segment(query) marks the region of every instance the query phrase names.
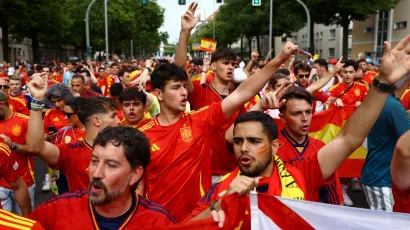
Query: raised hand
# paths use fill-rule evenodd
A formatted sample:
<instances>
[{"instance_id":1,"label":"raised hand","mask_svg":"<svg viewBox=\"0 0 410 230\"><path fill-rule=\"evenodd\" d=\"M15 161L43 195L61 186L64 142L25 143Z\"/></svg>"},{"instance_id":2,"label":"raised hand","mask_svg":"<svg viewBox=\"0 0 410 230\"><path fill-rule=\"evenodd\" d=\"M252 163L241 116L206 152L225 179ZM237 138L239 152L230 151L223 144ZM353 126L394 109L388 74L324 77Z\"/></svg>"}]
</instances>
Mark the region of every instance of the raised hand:
<instances>
[{"instance_id":1,"label":"raised hand","mask_svg":"<svg viewBox=\"0 0 410 230\"><path fill-rule=\"evenodd\" d=\"M209 66L210 64L210 59L209 55L206 55L203 60L204 67L205 66Z\"/></svg>"},{"instance_id":2,"label":"raised hand","mask_svg":"<svg viewBox=\"0 0 410 230\"><path fill-rule=\"evenodd\" d=\"M341 56L341 57L335 65L333 69L334 73L338 73L344 66L344 63L341 63L343 59L343 56Z\"/></svg>"},{"instance_id":3,"label":"raised hand","mask_svg":"<svg viewBox=\"0 0 410 230\"><path fill-rule=\"evenodd\" d=\"M200 18L200 12L196 17L194 16L198 5L198 3L194 2L192 2L185 13L181 18L181 29L185 31L190 31L195 27L198 22Z\"/></svg>"},{"instance_id":4,"label":"raised hand","mask_svg":"<svg viewBox=\"0 0 410 230\"><path fill-rule=\"evenodd\" d=\"M254 62L255 61L258 59L259 55L260 54L256 51L253 51L251 54L251 58Z\"/></svg>"},{"instance_id":5,"label":"raised hand","mask_svg":"<svg viewBox=\"0 0 410 230\"><path fill-rule=\"evenodd\" d=\"M392 49L389 42L384 42L385 47L384 54L382 58L380 67L379 78L391 84L394 84L407 74L410 70L410 55L409 57L410 49L410 34L402 40Z\"/></svg>"},{"instance_id":6,"label":"raised hand","mask_svg":"<svg viewBox=\"0 0 410 230\"><path fill-rule=\"evenodd\" d=\"M257 179L252 178L245 176L238 176L232 181L228 188L227 195L236 193L240 196L248 193L254 190L254 189L257 185Z\"/></svg>"},{"instance_id":7,"label":"raised hand","mask_svg":"<svg viewBox=\"0 0 410 230\"><path fill-rule=\"evenodd\" d=\"M285 105L286 101L287 100L284 100L280 101L280 98L293 86L290 84L287 86L283 85L276 90L272 92L267 92L263 98L261 99L260 104L261 108L263 111L269 109L278 109Z\"/></svg>"},{"instance_id":8,"label":"raised hand","mask_svg":"<svg viewBox=\"0 0 410 230\"><path fill-rule=\"evenodd\" d=\"M44 73L45 74L40 74L35 77L28 83L28 87L31 94L35 100L43 101L47 91L48 76Z\"/></svg>"},{"instance_id":9,"label":"raised hand","mask_svg":"<svg viewBox=\"0 0 410 230\"><path fill-rule=\"evenodd\" d=\"M279 58L282 59L283 62L287 61L287 60L297 53L299 49L298 46L290 42L287 42L279 55Z\"/></svg>"}]
</instances>

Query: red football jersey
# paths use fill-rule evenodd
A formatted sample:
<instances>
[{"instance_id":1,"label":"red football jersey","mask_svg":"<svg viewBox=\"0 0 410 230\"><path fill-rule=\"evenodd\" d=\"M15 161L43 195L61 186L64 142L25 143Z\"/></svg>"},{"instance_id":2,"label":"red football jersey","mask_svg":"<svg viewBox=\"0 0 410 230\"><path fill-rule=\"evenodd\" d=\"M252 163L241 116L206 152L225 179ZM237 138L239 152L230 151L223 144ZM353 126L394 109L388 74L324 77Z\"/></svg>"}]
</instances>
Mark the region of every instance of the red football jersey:
<instances>
[{"instance_id":1,"label":"red football jersey","mask_svg":"<svg viewBox=\"0 0 410 230\"><path fill-rule=\"evenodd\" d=\"M363 101L367 94L368 88L367 90L366 86L357 82L354 82L352 88L348 91L341 97L339 96L343 94L349 87L342 82L339 83L331 87L329 90L330 95L333 97L341 98L341 101L342 99L344 105L355 105L357 101Z\"/></svg>"},{"instance_id":2,"label":"red football jersey","mask_svg":"<svg viewBox=\"0 0 410 230\"><path fill-rule=\"evenodd\" d=\"M291 174L295 181L299 181L298 186L304 193L304 200L311 201L314 196L325 183L319 164L318 160L316 156L309 156L303 161L294 161L290 163L285 162L285 167L289 173L290 171L295 172ZM220 186L222 182L214 183L212 187L207 192L197 204L196 209L185 219L187 220L199 214L209 207L212 202L221 198L221 192ZM267 190L271 190L269 186L276 186L272 189L274 192L274 194L268 194L275 196L281 196L281 192L282 190L279 177L278 170L274 169L273 172L272 177L276 177L274 184L268 183L268 187ZM222 180L226 179L228 176L227 174Z\"/></svg>"},{"instance_id":3,"label":"red football jersey","mask_svg":"<svg viewBox=\"0 0 410 230\"><path fill-rule=\"evenodd\" d=\"M168 208L178 221L182 221L196 206L196 204L210 187L212 174L211 165L211 136L216 134L222 126L230 121L223 114L221 103L215 103L207 107L188 113L184 113L180 119L174 124L167 126L161 126L156 117L152 118L141 124L139 129L144 132L150 141L151 147L151 161L147 168L145 176L146 190L147 197L155 202Z\"/></svg>"},{"instance_id":4,"label":"red football jersey","mask_svg":"<svg viewBox=\"0 0 410 230\"><path fill-rule=\"evenodd\" d=\"M410 92L409 94L410 90L408 88L403 94L400 101L403 106L404 107L406 111L410 109Z\"/></svg>"},{"instance_id":5,"label":"red football jersey","mask_svg":"<svg viewBox=\"0 0 410 230\"><path fill-rule=\"evenodd\" d=\"M81 97L86 99L90 97L102 97L102 95L92 90L86 90L82 96L81 94Z\"/></svg>"},{"instance_id":6,"label":"red football jersey","mask_svg":"<svg viewBox=\"0 0 410 230\"><path fill-rule=\"evenodd\" d=\"M1 177L3 181L4 179L8 185L10 181L11 182L15 182L20 176L22 172L19 170L19 166L18 164L12 155L12 151L4 141L4 139L0 138L0 177ZM1 202L0 204L0 209L1 207Z\"/></svg>"},{"instance_id":7,"label":"red football jersey","mask_svg":"<svg viewBox=\"0 0 410 230\"><path fill-rule=\"evenodd\" d=\"M5 210L0 209L0 229L5 230L16 230L20 229L31 230L44 230L44 228L37 222L33 220L14 214Z\"/></svg>"},{"instance_id":8,"label":"red football jersey","mask_svg":"<svg viewBox=\"0 0 410 230\"><path fill-rule=\"evenodd\" d=\"M73 145L77 143L77 142L81 142L84 140L85 132L85 128L84 130L80 130L71 126L66 126L68 127L64 127L58 131L58 133L56 139L54 143L57 144L66 144Z\"/></svg>"},{"instance_id":9,"label":"red football jersey","mask_svg":"<svg viewBox=\"0 0 410 230\"><path fill-rule=\"evenodd\" d=\"M29 117L18 113L14 113L12 117L6 120L0 121L0 132L7 136L14 142L18 144L25 144L26 142L27 133L28 125L28 121ZM19 154L13 151L12 154L13 158L17 161L23 179L28 187L35 183L34 172L34 161L33 156L29 155ZM0 186L5 187L11 189L11 186L4 179L0 179Z\"/></svg>"},{"instance_id":10,"label":"red football jersey","mask_svg":"<svg viewBox=\"0 0 410 230\"><path fill-rule=\"evenodd\" d=\"M235 113L230 120L223 126L219 129L218 133L210 137L212 141L210 141L212 148L212 175L223 175L231 171L236 168L236 159L233 153L228 150L225 138L225 133L233 123L239 115L241 113L245 112L244 107L242 110ZM223 98L221 96L209 83L204 88L198 80L193 82L194 87L194 91L189 96L189 100L192 107L197 110L201 108L212 104L216 102L221 102Z\"/></svg>"},{"instance_id":11,"label":"red football jersey","mask_svg":"<svg viewBox=\"0 0 410 230\"><path fill-rule=\"evenodd\" d=\"M278 141L279 139L279 147L277 155L284 161L288 162L299 161L303 161L306 157L313 156L317 156L318 151L326 144L321 141L311 137L307 136L304 142L300 144L292 138L286 130L287 129L283 129L279 134ZM344 200L341 186L339 178L337 173L337 171L332 179L326 182L326 189L328 193L328 198L327 203L334 204L340 204ZM318 192L312 200L317 202L320 201L319 192Z\"/></svg>"},{"instance_id":12,"label":"red football jersey","mask_svg":"<svg viewBox=\"0 0 410 230\"><path fill-rule=\"evenodd\" d=\"M106 88L104 94L105 97L107 94L107 82L106 78L100 79L102 78L98 78L97 85L101 90L104 85Z\"/></svg>"},{"instance_id":13,"label":"red football jersey","mask_svg":"<svg viewBox=\"0 0 410 230\"><path fill-rule=\"evenodd\" d=\"M69 187L70 192L87 189L89 184L89 176L88 169L92 156L92 147L84 141L73 144L75 145L63 144L57 145L60 151L60 155L57 164L53 168L60 170L64 174L66 175Z\"/></svg>"},{"instance_id":14,"label":"red football jersey","mask_svg":"<svg viewBox=\"0 0 410 230\"><path fill-rule=\"evenodd\" d=\"M48 134L47 126L48 127L55 127L57 131L64 127L69 125L69 123L66 118L63 112L60 110L56 108L52 108L45 113L44 120L44 133Z\"/></svg>"},{"instance_id":15,"label":"red football jersey","mask_svg":"<svg viewBox=\"0 0 410 230\"><path fill-rule=\"evenodd\" d=\"M408 192L404 192L397 189L395 185L392 182L392 189L394 200L393 212L399 212L406 213L410 214L410 195Z\"/></svg>"},{"instance_id":16,"label":"red football jersey","mask_svg":"<svg viewBox=\"0 0 410 230\"><path fill-rule=\"evenodd\" d=\"M367 72L365 75L364 73L362 79L370 85L372 85L373 80L377 74L376 72L371 71L367 71Z\"/></svg>"},{"instance_id":17,"label":"red football jersey","mask_svg":"<svg viewBox=\"0 0 410 230\"><path fill-rule=\"evenodd\" d=\"M30 112L29 112L27 99L24 96L20 91L19 95L15 96L8 95L8 102L9 106L13 111L14 112L20 113L28 116Z\"/></svg>"},{"instance_id":18,"label":"red football jersey","mask_svg":"<svg viewBox=\"0 0 410 230\"><path fill-rule=\"evenodd\" d=\"M48 230L49 229L69 230L74 229L92 229L99 230L100 227L96 217L97 214L93 206L89 201L88 191L78 191L75 193L66 193L50 200L44 203L33 211L29 216L32 219L37 221ZM132 197L136 204L132 209L131 213L121 225L118 229L120 230L133 229L146 229L158 226L165 226L176 222L175 220L168 212L165 208L157 204L151 202L138 195Z\"/></svg>"}]
</instances>

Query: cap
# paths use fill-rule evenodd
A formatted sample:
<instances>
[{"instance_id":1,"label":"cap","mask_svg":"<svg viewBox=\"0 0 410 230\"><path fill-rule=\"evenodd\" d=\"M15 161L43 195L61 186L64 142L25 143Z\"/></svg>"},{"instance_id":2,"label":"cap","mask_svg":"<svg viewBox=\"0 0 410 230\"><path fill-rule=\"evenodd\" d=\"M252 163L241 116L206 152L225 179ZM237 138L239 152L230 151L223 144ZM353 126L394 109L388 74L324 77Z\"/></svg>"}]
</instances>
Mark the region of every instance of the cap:
<instances>
[{"instance_id":1,"label":"cap","mask_svg":"<svg viewBox=\"0 0 410 230\"><path fill-rule=\"evenodd\" d=\"M370 58L366 58L366 62L369 64L373 64L373 60Z\"/></svg>"},{"instance_id":2,"label":"cap","mask_svg":"<svg viewBox=\"0 0 410 230\"><path fill-rule=\"evenodd\" d=\"M328 63L333 65L337 63L339 61L335 58L331 58L333 59L330 59Z\"/></svg>"}]
</instances>

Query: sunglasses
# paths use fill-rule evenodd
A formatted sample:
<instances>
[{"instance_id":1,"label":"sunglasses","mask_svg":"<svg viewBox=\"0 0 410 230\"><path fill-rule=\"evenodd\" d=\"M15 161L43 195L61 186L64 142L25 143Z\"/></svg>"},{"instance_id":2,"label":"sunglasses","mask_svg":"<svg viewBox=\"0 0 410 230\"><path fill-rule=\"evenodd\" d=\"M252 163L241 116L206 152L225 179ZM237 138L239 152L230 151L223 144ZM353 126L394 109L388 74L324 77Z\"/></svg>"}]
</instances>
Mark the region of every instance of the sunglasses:
<instances>
[{"instance_id":1,"label":"sunglasses","mask_svg":"<svg viewBox=\"0 0 410 230\"><path fill-rule=\"evenodd\" d=\"M306 75L301 74L297 76L300 78L309 78L310 74L304 74Z\"/></svg>"},{"instance_id":2,"label":"sunglasses","mask_svg":"<svg viewBox=\"0 0 410 230\"><path fill-rule=\"evenodd\" d=\"M0 89L8 89L11 88L7 85L0 85Z\"/></svg>"},{"instance_id":3,"label":"sunglasses","mask_svg":"<svg viewBox=\"0 0 410 230\"><path fill-rule=\"evenodd\" d=\"M64 112L65 116L67 116L68 119L69 117L69 119L74 115L77 113L68 113Z\"/></svg>"}]
</instances>

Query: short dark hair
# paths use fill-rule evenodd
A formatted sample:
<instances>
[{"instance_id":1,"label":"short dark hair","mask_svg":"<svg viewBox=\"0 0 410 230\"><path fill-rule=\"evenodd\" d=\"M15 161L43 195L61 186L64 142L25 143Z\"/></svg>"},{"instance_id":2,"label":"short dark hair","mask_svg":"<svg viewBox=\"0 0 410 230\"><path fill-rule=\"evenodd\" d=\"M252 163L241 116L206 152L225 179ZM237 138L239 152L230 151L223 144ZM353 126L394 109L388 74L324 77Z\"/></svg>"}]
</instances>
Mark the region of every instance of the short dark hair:
<instances>
[{"instance_id":1,"label":"short dark hair","mask_svg":"<svg viewBox=\"0 0 410 230\"><path fill-rule=\"evenodd\" d=\"M35 72L32 70L31 70L27 71L28 78L29 77L33 76Z\"/></svg>"},{"instance_id":2,"label":"short dark hair","mask_svg":"<svg viewBox=\"0 0 410 230\"><path fill-rule=\"evenodd\" d=\"M139 166L143 167L145 173L147 167L150 162L150 144L149 140L142 132L137 129L131 127L119 126L114 127L106 127L99 133L94 141L93 146L94 147L98 145L103 147L110 143L115 146L118 147L122 146L124 150L124 154L129 163L131 168L134 169ZM139 181L130 187L133 192L138 185Z\"/></svg>"},{"instance_id":3,"label":"short dark hair","mask_svg":"<svg viewBox=\"0 0 410 230\"><path fill-rule=\"evenodd\" d=\"M285 104L281 109L280 107L280 111L283 111L285 108L286 110L286 105L290 98L291 99L295 99L304 100L308 102L311 106L313 103L313 98L311 94L307 91L301 87L293 86L281 97L280 101L284 100L285 98L286 102Z\"/></svg>"},{"instance_id":4,"label":"short dark hair","mask_svg":"<svg viewBox=\"0 0 410 230\"><path fill-rule=\"evenodd\" d=\"M221 48L216 49L214 53L212 54L211 59L211 63L215 62L219 60L232 60L236 61L237 59L235 52L233 51L229 48L223 47L219 47Z\"/></svg>"},{"instance_id":5,"label":"short dark hair","mask_svg":"<svg viewBox=\"0 0 410 230\"><path fill-rule=\"evenodd\" d=\"M120 71L118 74L119 77L122 77L123 76L125 72L131 73L131 72L128 68L124 68L121 70Z\"/></svg>"},{"instance_id":6,"label":"short dark hair","mask_svg":"<svg viewBox=\"0 0 410 230\"><path fill-rule=\"evenodd\" d=\"M278 69L276 73L280 73L285 75L288 76L292 73L287 69Z\"/></svg>"},{"instance_id":7,"label":"short dark hair","mask_svg":"<svg viewBox=\"0 0 410 230\"><path fill-rule=\"evenodd\" d=\"M238 124L248 122L259 122L263 125L264 132L268 137L270 141L274 140L278 138L278 128L276 124L272 118L269 115L262 112L255 111L251 111L251 112L244 113L238 116L234 123L234 129Z\"/></svg>"},{"instance_id":8,"label":"short dark hair","mask_svg":"<svg viewBox=\"0 0 410 230\"><path fill-rule=\"evenodd\" d=\"M347 60L343 62L344 64L343 68L350 66L352 66L356 72L358 68L358 63L356 61L349 59L351 60Z\"/></svg>"},{"instance_id":9,"label":"short dark hair","mask_svg":"<svg viewBox=\"0 0 410 230\"><path fill-rule=\"evenodd\" d=\"M297 65L296 65L294 69L294 73L296 77L297 75L299 70L305 71L310 73L311 69L310 66L305 63L301 63Z\"/></svg>"},{"instance_id":10,"label":"short dark hair","mask_svg":"<svg viewBox=\"0 0 410 230\"><path fill-rule=\"evenodd\" d=\"M298 65L302 63L304 63L300 60L295 60L292 65L293 69L294 68Z\"/></svg>"},{"instance_id":11,"label":"short dark hair","mask_svg":"<svg viewBox=\"0 0 410 230\"><path fill-rule=\"evenodd\" d=\"M121 92L123 91L123 87L121 83L115 83L111 85L110 90L110 95L113 96L120 96Z\"/></svg>"},{"instance_id":12,"label":"short dark hair","mask_svg":"<svg viewBox=\"0 0 410 230\"><path fill-rule=\"evenodd\" d=\"M325 67L325 68L328 72L328 63L325 59L321 58L317 59L313 62L316 64L319 64L319 66L324 67Z\"/></svg>"},{"instance_id":13,"label":"short dark hair","mask_svg":"<svg viewBox=\"0 0 410 230\"><path fill-rule=\"evenodd\" d=\"M84 101L80 107L77 114L82 124L86 125L91 117L91 116L96 114L103 113L105 114L113 110L118 110L118 106L116 102L109 98L105 97L98 97L94 96L89 98L84 100Z\"/></svg>"},{"instance_id":14,"label":"short dark hair","mask_svg":"<svg viewBox=\"0 0 410 230\"><path fill-rule=\"evenodd\" d=\"M196 65L198 65L196 66L201 65L202 67L203 63L203 59L201 58L195 58L189 62Z\"/></svg>"},{"instance_id":15,"label":"short dark hair","mask_svg":"<svg viewBox=\"0 0 410 230\"><path fill-rule=\"evenodd\" d=\"M79 74L86 73L87 76L90 77L91 77L91 75L89 71L87 70L82 70L84 69L81 70L78 72Z\"/></svg>"},{"instance_id":16,"label":"short dark hair","mask_svg":"<svg viewBox=\"0 0 410 230\"><path fill-rule=\"evenodd\" d=\"M144 92L132 87L133 88L128 88L123 91L120 95L119 100L121 104L125 101L129 101L133 100L134 101L141 101L144 107L146 104L147 96Z\"/></svg>"},{"instance_id":17,"label":"short dark hair","mask_svg":"<svg viewBox=\"0 0 410 230\"><path fill-rule=\"evenodd\" d=\"M118 63L112 63L111 66L111 68L115 66L119 67Z\"/></svg>"},{"instance_id":18,"label":"short dark hair","mask_svg":"<svg viewBox=\"0 0 410 230\"><path fill-rule=\"evenodd\" d=\"M185 70L182 68L174 64L162 64L157 66L151 75L151 84L154 90L155 89L160 89L163 91L165 90L165 86L167 82L172 80L177 81L186 81L188 80L188 76Z\"/></svg>"},{"instance_id":19,"label":"short dark hair","mask_svg":"<svg viewBox=\"0 0 410 230\"><path fill-rule=\"evenodd\" d=\"M274 87L280 79L287 79L287 76L281 73L277 73L279 72L275 73L274 75L268 83L269 88L270 87L272 86Z\"/></svg>"},{"instance_id":20,"label":"short dark hair","mask_svg":"<svg viewBox=\"0 0 410 230\"><path fill-rule=\"evenodd\" d=\"M361 62L365 62L367 65L367 61L364 59L359 59L357 62L358 66Z\"/></svg>"},{"instance_id":21,"label":"short dark hair","mask_svg":"<svg viewBox=\"0 0 410 230\"><path fill-rule=\"evenodd\" d=\"M70 107L72 108L74 113L77 113L79 109L82 105L83 104L85 99L81 97L73 97L71 98L66 101L65 100L65 105Z\"/></svg>"},{"instance_id":22,"label":"short dark hair","mask_svg":"<svg viewBox=\"0 0 410 230\"><path fill-rule=\"evenodd\" d=\"M77 74L73 76L72 79L80 79L83 83L84 85L85 83L85 79L83 75Z\"/></svg>"}]
</instances>

